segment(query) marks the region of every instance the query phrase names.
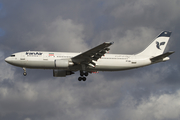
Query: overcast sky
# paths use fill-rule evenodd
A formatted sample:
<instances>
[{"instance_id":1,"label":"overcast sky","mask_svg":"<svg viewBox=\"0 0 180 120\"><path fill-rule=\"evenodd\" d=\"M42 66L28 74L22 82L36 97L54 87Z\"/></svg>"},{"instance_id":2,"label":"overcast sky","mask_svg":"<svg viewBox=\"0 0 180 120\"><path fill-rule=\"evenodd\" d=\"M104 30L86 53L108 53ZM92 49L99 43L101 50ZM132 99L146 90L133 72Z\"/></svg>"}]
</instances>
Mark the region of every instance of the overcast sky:
<instances>
[{"instance_id":1,"label":"overcast sky","mask_svg":"<svg viewBox=\"0 0 180 120\"><path fill-rule=\"evenodd\" d=\"M179 64L180 60L180 54L179 50L180 40L180 0L86 0L0 0L0 92L0 119L3 120L180 120L180 68ZM74 52L83 52L103 42L110 41L116 42L111 47L110 53L119 53L130 54L137 53L144 49L160 32L165 30L172 31L172 35L168 44L166 51L175 51L170 60L166 62L156 64L142 68L127 71L111 72L101 72L89 75L86 82L80 82L76 79L79 77L79 71L74 75L63 78L54 78L52 74L52 70L37 70L27 69L28 76L24 77L22 68L15 67L5 63L4 59L13 53L23 51L30 50Z\"/></svg>"}]
</instances>

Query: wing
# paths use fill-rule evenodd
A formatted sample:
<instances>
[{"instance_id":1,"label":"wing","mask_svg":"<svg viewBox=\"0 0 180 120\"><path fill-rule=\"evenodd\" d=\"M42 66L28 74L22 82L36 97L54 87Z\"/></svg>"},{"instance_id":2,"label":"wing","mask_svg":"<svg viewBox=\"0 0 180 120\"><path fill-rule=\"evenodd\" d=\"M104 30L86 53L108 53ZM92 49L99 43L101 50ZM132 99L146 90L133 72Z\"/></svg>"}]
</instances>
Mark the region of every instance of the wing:
<instances>
[{"instance_id":1,"label":"wing","mask_svg":"<svg viewBox=\"0 0 180 120\"><path fill-rule=\"evenodd\" d=\"M103 43L87 51L76 56L72 58L72 61L77 64L83 64L90 65L94 67L96 65L93 61L93 60L96 61L100 58L111 49L109 48L108 47L114 43L112 42L106 42L104 43Z\"/></svg>"},{"instance_id":2,"label":"wing","mask_svg":"<svg viewBox=\"0 0 180 120\"><path fill-rule=\"evenodd\" d=\"M163 54L152 58L150 60L154 63L162 60L166 57L167 57L172 54L174 53L174 51L170 51L168 52Z\"/></svg>"}]
</instances>

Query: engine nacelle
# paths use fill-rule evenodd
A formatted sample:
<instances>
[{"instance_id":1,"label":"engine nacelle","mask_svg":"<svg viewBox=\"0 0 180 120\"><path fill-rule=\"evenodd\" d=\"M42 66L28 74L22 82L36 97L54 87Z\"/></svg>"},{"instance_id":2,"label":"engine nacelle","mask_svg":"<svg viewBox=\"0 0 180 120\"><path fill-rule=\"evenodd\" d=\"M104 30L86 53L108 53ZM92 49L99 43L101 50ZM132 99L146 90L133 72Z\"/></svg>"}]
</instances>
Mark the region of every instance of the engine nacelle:
<instances>
[{"instance_id":1,"label":"engine nacelle","mask_svg":"<svg viewBox=\"0 0 180 120\"><path fill-rule=\"evenodd\" d=\"M68 67L74 65L74 64L67 59L58 59L54 61L55 67L57 68L64 69L68 69Z\"/></svg>"},{"instance_id":2,"label":"engine nacelle","mask_svg":"<svg viewBox=\"0 0 180 120\"><path fill-rule=\"evenodd\" d=\"M60 70L54 69L53 72L53 76L56 77L66 77L68 75L74 74L74 72L70 71Z\"/></svg>"}]
</instances>

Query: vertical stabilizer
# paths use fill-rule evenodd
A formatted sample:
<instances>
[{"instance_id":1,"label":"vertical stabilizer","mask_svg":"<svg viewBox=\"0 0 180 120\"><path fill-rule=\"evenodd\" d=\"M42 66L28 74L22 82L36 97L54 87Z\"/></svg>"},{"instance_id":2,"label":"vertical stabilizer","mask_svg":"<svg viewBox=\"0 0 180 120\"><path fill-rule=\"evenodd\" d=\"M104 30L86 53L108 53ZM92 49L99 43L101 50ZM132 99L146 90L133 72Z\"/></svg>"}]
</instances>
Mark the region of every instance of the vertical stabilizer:
<instances>
[{"instance_id":1,"label":"vertical stabilizer","mask_svg":"<svg viewBox=\"0 0 180 120\"><path fill-rule=\"evenodd\" d=\"M136 55L147 56L157 56L163 54L164 51L171 35L171 32L167 31L164 31L159 34L161 35L158 35L158 37L144 50L138 54Z\"/></svg>"}]
</instances>

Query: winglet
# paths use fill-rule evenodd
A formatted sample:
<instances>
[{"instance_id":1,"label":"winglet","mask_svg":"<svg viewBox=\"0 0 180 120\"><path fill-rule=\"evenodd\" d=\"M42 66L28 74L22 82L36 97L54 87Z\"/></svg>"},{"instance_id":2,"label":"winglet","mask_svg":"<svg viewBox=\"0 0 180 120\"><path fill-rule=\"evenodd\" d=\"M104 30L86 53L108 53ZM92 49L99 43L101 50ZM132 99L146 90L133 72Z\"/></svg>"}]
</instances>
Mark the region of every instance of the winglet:
<instances>
[{"instance_id":1,"label":"winglet","mask_svg":"<svg viewBox=\"0 0 180 120\"><path fill-rule=\"evenodd\" d=\"M114 42L105 42L105 43L110 45L114 44Z\"/></svg>"},{"instance_id":2,"label":"winglet","mask_svg":"<svg viewBox=\"0 0 180 120\"><path fill-rule=\"evenodd\" d=\"M114 42L109 42L112 44L110 45L114 44Z\"/></svg>"}]
</instances>

